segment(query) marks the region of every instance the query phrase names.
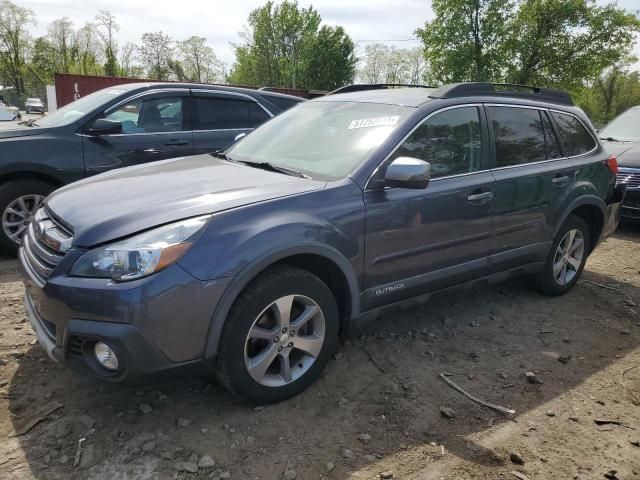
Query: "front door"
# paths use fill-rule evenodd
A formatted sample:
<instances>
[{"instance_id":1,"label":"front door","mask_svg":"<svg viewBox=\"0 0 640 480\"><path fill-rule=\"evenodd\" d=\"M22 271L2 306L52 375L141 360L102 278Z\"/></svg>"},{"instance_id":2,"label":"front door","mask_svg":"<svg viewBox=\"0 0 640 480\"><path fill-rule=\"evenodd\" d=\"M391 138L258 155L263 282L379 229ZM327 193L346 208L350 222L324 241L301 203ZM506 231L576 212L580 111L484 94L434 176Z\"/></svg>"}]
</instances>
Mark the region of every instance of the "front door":
<instances>
[{"instance_id":1,"label":"front door","mask_svg":"<svg viewBox=\"0 0 640 480\"><path fill-rule=\"evenodd\" d=\"M189 90L180 89L163 92L151 93L136 97L104 112L101 118L121 122L123 133L97 136L83 136L85 169L88 176L116 168L131 166L149 162L193 154L193 133L189 124Z\"/></svg>"},{"instance_id":2,"label":"front door","mask_svg":"<svg viewBox=\"0 0 640 480\"><path fill-rule=\"evenodd\" d=\"M431 115L402 143L385 163L399 157L414 157L431 163L432 178L426 189L416 190L394 188L366 191L364 195L366 211L365 268L365 308L370 308L431 290L435 290L486 274L491 227L493 177L488 169L488 135L480 106L472 105L447 109ZM383 176L384 167L379 169Z\"/></svg>"}]
</instances>

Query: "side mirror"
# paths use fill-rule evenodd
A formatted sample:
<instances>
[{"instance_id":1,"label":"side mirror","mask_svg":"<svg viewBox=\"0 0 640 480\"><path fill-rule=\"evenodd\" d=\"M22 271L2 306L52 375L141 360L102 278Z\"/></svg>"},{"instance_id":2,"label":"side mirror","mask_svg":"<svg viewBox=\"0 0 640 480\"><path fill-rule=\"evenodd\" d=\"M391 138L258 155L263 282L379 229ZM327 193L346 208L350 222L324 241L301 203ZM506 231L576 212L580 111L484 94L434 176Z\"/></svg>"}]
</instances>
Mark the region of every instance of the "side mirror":
<instances>
[{"instance_id":1,"label":"side mirror","mask_svg":"<svg viewBox=\"0 0 640 480\"><path fill-rule=\"evenodd\" d=\"M97 136L114 134L118 134L122 133L122 126L121 122L104 119L96 119L92 125L85 130L86 135Z\"/></svg>"},{"instance_id":2,"label":"side mirror","mask_svg":"<svg viewBox=\"0 0 640 480\"><path fill-rule=\"evenodd\" d=\"M247 133L239 133L239 134L235 136L234 141L235 142L239 141L241 139L247 135Z\"/></svg>"},{"instance_id":3,"label":"side mirror","mask_svg":"<svg viewBox=\"0 0 640 480\"><path fill-rule=\"evenodd\" d=\"M431 166L428 162L419 159L408 157L398 157L387 168L384 179L385 181L385 186L410 189L422 189L426 188L430 180Z\"/></svg>"}]
</instances>

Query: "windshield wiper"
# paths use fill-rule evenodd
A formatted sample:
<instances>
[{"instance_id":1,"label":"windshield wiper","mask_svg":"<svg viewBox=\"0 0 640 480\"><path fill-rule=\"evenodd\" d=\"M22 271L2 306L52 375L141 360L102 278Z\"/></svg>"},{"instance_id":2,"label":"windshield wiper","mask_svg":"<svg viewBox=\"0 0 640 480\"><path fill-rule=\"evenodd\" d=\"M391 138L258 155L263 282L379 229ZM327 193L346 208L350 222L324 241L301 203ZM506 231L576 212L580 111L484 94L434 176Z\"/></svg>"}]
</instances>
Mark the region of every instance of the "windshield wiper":
<instances>
[{"instance_id":1,"label":"windshield wiper","mask_svg":"<svg viewBox=\"0 0 640 480\"><path fill-rule=\"evenodd\" d=\"M287 175L299 177L299 178L312 179L309 176L297 170L273 164L269 162L256 162L240 160L232 160L255 168L260 168L266 170L274 172L282 173Z\"/></svg>"},{"instance_id":2,"label":"windshield wiper","mask_svg":"<svg viewBox=\"0 0 640 480\"><path fill-rule=\"evenodd\" d=\"M37 125L35 119L31 119L21 122L18 123L20 124L28 127L32 127L34 126L38 127L40 125Z\"/></svg>"},{"instance_id":3,"label":"windshield wiper","mask_svg":"<svg viewBox=\"0 0 640 480\"><path fill-rule=\"evenodd\" d=\"M621 139L612 137L608 136L610 137L600 137L601 141L602 140L613 142L631 142L636 143L636 141L628 139Z\"/></svg>"}]
</instances>

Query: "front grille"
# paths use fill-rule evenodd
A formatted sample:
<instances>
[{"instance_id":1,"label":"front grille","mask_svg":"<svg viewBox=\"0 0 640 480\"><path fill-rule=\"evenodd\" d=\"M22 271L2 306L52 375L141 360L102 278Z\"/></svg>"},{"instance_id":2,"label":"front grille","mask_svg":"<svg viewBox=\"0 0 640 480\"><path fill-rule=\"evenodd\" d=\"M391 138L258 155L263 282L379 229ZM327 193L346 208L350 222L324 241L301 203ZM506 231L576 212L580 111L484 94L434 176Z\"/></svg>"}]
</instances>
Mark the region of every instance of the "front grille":
<instances>
[{"instance_id":1,"label":"front grille","mask_svg":"<svg viewBox=\"0 0 640 480\"><path fill-rule=\"evenodd\" d=\"M41 287L51 275L54 269L60 262L71 246L72 236L70 232L46 212L42 207L35 216L22 240L22 253L21 258L25 267L34 281Z\"/></svg>"},{"instance_id":2,"label":"front grille","mask_svg":"<svg viewBox=\"0 0 640 480\"><path fill-rule=\"evenodd\" d=\"M628 189L636 189L640 188L640 169L630 168L624 168L620 167L618 171L617 178L617 183L626 185Z\"/></svg>"}]
</instances>

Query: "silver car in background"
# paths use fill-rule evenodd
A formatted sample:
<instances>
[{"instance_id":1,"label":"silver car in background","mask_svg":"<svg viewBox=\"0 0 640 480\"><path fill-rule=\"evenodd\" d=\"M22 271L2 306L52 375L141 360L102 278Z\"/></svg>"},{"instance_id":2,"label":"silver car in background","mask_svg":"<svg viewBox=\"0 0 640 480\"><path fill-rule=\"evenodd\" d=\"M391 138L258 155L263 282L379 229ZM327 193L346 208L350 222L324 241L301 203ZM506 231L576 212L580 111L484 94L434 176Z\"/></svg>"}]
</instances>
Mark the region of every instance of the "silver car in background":
<instances>
[{"instance_id":1,"label":"silver car in background","mask_svg":"<svg viewBox=\"0 0 640 480\"><path fill-rule=\"evenodd\" d=\"M43 102L38 98L27 98L25 102L25 113L29 114L30 113L38 113L45 114L45 108Z\"/></svg>"}]
</instances>

